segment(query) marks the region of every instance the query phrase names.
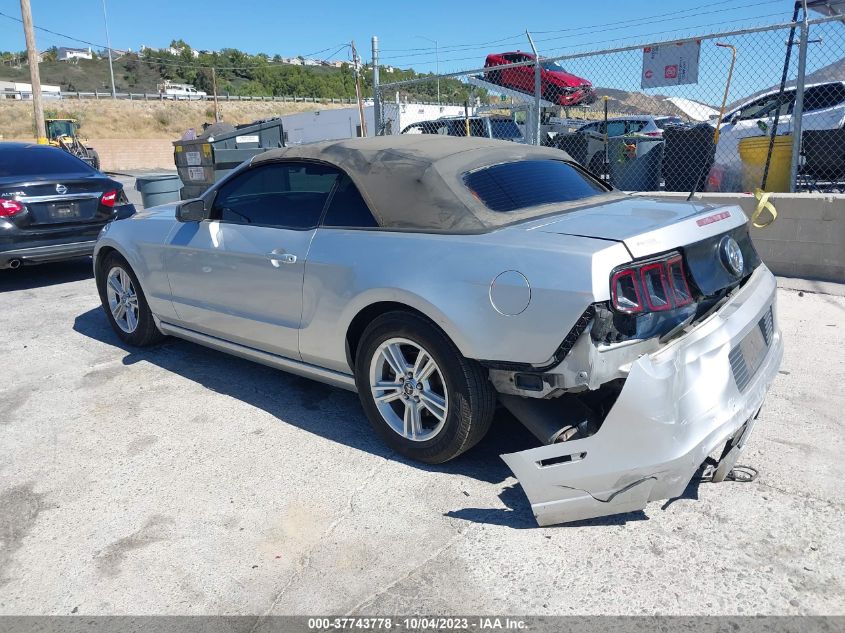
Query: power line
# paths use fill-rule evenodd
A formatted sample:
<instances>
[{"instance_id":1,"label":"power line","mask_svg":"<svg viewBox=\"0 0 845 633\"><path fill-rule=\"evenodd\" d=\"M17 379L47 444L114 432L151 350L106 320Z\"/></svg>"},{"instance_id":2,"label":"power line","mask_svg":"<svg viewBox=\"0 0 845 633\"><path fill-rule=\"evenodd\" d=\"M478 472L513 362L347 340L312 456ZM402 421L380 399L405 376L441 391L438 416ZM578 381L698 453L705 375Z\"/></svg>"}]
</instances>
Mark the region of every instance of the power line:
<instances>
[{"instance_id":1,"label":"power line","mask_svg":"<svg viewBox=\"0 0 845 633\"><path fill-rule=\"evenodd\" d=\"M750 19L756 20L769 17L782 16L782 12L758 15L753 18L743 18L734 20L684 27L683 30L699 29L748 21ZM679 27L678 28L638 35L633 35L626 39L638 38L646 44L655 41L646 38L653 38L656 36L672 33L677 33L683 28ZM478 60L478 56L454 58L439 61L441 66L446 63L452 63L456 62ZM614 42L620 42L620 37L603 40L589 42L592 45ZM567 50L581 46L580 43L567 46L559 47L552 50L549 52ZM422 62L414 62L415 66L420 66L433 65L435 61L426 61ZM383 61L393 61L397 58L391 58ZM547 54L547 58L552 57Z\"/></svg>"},{"instance_id":2,"label":"power line","mask_svg":"<svg viewBox=\"0 0 845 633\"><path fill-rule=\"evenodd\" d=\"M638 22L647 22L652 19L681 14L696 10L699 7L692 7L686 9L644 17L634 18L613 22L598 24L583 25L576 27L568 27L563 29L547 30L529 30L533 34L544 34L577 31L587 28L591 28L624 24L632 24ZM447 52L464 49L481 48L489 45L511 41L517 39L522 40L526 34L522 32L517 34L496 40L471 44L441 45L438 50ZM427 52L435 51L435 47L418 47L414 48L394 49L390 48L382 49L382 52ZM729 4L737 0L721 0L720 2L710 3L710 7Z\"/></svg>"}]
</instances>

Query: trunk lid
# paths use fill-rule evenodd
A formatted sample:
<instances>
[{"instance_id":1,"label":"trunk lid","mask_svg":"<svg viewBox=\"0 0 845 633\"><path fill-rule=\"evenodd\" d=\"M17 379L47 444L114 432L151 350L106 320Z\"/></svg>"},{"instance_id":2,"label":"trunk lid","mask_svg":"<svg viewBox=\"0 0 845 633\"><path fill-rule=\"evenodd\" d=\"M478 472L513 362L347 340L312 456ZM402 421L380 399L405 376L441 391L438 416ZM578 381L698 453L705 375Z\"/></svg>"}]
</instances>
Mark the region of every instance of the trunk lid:
<instances>
[{"instance_id":1,"label":"trunk lid","mask_svg":"<svg viewBox=\"0 0 845 633\"><path fill-rule=\"evenodd\" d=\"M579 209L563 215L545 219L528 229L548 233L579 236L623 242L633 257L637 258L668 251L681 246L701 241L745 224L747 219L741 208L735 205L721 206L693 202L629 196L617 201L593 207Z\"/></svg>"},{"instance_id":2,"label":"trunk lid","mask_svg":"<svg viewBox=\"0 0 845 633\"><path fill-rule=\"evenodd\" d=\"M26 211L7 219L23 230L32 230L81 224L106 223L114 216L114 209L103 205L100 200L103 193L123 189L120 184L108 178L100 176L78 177L14 184L0 183L0 197L14 199L24 205Z\"/></svg>"}]
</instances>

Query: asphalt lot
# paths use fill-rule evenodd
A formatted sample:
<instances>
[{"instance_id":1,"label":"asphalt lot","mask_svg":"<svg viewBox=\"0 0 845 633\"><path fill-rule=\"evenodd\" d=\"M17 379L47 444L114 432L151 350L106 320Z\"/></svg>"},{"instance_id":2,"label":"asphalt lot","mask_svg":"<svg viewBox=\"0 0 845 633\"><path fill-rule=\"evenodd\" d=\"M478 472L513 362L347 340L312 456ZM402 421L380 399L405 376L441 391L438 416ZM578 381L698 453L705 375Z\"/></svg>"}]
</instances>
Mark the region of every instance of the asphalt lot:
<instances>
[{"instance_id":1,"label":"asphalt lot","mask_svg":"<svg viewBox=\"0 0 845 633\"><path fill-rule=\"evenodd\" d=\"M741 462L761 470L754 483L691 484L684 497L669 504L653 503L643 512L549 528L536 528L527 501L498 454L533 445L533 439L512 418L499 414L489 435L477 448L453 463L435 468L407 462L390 453L371 433L355 395L176 340L143 352L123 347L109 328L99 306L88 260L0 272L0 609L0 614L316 614L320 613L711 614L845 614L843 514L845 374L845 286L817 286L830 294L781 288L778 307L787 347L783 367ZM786 287L811 288L812 283L788 280Z\"/></svg>"}]
</instances>

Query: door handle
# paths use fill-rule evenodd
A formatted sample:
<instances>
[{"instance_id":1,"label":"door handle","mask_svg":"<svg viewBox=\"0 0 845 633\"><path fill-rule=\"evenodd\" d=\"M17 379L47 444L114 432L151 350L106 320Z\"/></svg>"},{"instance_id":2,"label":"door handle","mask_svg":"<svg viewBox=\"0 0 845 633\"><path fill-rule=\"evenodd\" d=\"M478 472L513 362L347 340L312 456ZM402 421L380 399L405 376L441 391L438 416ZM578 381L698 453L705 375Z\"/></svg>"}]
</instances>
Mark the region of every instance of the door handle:
<instances>
[{"instance_id":1,"label":"door handle","mask_svg":"<svg viewBox=\"0 0 845 633\"><path fill-rule=\"evenodd\" d=\"M270 253L266 256L271 260L289 264L295 263L297 260L297 256L293 254L287 253Z\"/></svg>"}]
</instances>

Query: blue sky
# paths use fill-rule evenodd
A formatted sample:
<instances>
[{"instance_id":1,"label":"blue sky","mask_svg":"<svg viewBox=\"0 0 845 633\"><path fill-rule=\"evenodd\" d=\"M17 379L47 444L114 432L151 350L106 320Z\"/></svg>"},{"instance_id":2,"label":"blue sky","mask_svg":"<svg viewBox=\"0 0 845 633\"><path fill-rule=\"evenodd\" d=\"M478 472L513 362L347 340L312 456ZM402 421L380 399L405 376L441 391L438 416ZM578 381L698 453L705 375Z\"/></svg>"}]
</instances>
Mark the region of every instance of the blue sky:
<instances>
[{"instance_id":1,"label":"blue sky","mask_svg":"<svg viewBox=\"0 0 845 633\"><path fill-rule=\"evenodd\" d=\"M113 48L165 47L173 39L182 38L195 48L215 50L231 46L252 53L348 58L347 42L354 39L364 60L370 60L370 36L379 35L383 63L433 73L438 66L433 40L438 40L440 72L453 72L482 67L486 53L529 48L524 31L531 30L541 54L549 57L784 22L791 18L793 0L675 0L671 3L651 0L610 0L594 2L487 0L471 2L436 0L414 3L404 0L356 2L332 0L317 2L252 0L107 0L111 40ZM739 51L730 101L779 82L787 30L732 39ZM101 0L31 0L34 21L37 26L99 44L106 43ZM625 54L564 61L565 68L602 86L638 91L642 53L636 50ZM662 94L677 95L714 104L720 102L730 54L708 41L702 42L699 84L659 90ZM810 51L809 71L845 56L845 26L830 24L823 28L827 43ZM21 24L0 16L1 49L18 50L25 48ZM51 33L35 32L39 48L81 45ZM19 0L0 0L0 12L20 17Z\"/></svg>"},{"instance_id":2,"label":"blue sky","mask_svg":"<svg viewBox=\"0 0 845 633\"><path fill-rule=\"evenodd\" d=\"M252 53L263 52L291 56L324 50L327 55L354 38L365 59L369 59L370 36L380 36L384 62L425 71L436 69L434 44L424 38L439 40L441 72L481 66L486 52L502 48L528 48L522 32L527 29L535 33L542 54L552 55L641 41L652 33L659 39L713 30L723 24L726 28L789 20L792 0L730 0L724 1L678 0L668 3L645 0L609 0L601 3L560 1L523 3L508 1L461 2L437 0L415 3L404 0L356 2L329 0L319 2L248 0L107 0L112 46L118 48L167 45L171 39L181 37L199 49L238 48ZM35 25L98 43L105 43L101 0L31 0ZM1 17L2 49L23 49L24 41L20 25ZM72 41L39 31L37 37L39 48L55 45L74 45ZM1 11L19 17L19 0L0 0ZM344 49L335 55L341 59L348 54ZM607 25L627 20L633 23Z\"/></svg>"}]
</instances>

